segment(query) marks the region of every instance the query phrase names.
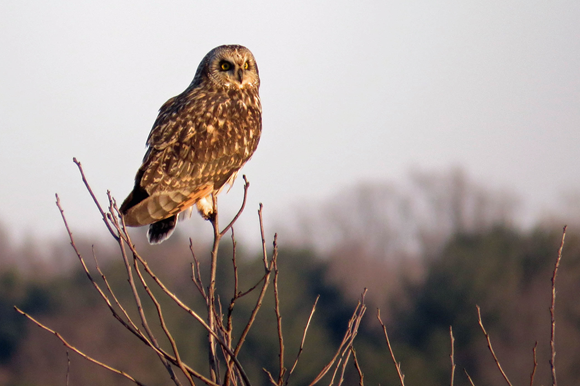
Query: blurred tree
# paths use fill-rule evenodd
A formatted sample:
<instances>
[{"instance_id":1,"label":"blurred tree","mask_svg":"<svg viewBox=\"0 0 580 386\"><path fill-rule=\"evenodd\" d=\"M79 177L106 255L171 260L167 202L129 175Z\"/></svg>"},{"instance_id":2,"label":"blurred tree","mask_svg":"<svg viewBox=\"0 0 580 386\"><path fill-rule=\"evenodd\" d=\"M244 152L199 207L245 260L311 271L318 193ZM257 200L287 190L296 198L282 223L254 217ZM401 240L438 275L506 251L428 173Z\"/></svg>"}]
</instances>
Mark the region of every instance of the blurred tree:
<instances>
[{"instance_id":1,"label":"blurred tree","mask_svg":"<svg viewBox=\"0 0 580 386\"><path fill-rule=\"evenodd\" d=\"M341 192L334 197L323 202L293 209L293 214L286 217L281 227L287 232L291 243L310 246L324 255L345 246L355 245L363 249L363 253L378 260L391 260L437 254L451 236L457 233L476 233L486 231L497 225L511 226L515 221L517 199L505 192L492 190L468 177L462 169L456 168L445 172L413 171L403 180L396 183L378 182L357 185Z\"/></svg>"},{"instance_id":2,"label":"blurred tree","mask_svg":"<svg viewBox=\"0 0 580 386\"><path fill-rule=\"evenodd\" d=\"M411 289L411 304L398 316L394 327L398 334L397 342L409 345L412 356L422 358L421 363L434 370L437 377L430 381L420 380L423 385L440 384L449 378L449 326L453 326L456 343L456 361L458 368L466 367L474 379L479 378L481 382L495 384L502 381L488 351L477 321L476 304L481 307L484 322L504 368L515 385L527 382L532 368L531 350L536 340L540 340L538 351L539 358L546 358L538 372L537 384L549 383L547 368L549 329L550 280L559 240L559 234L538 230L526 233L503 227L497 227L480 234L458 234L453 237L437 258L429 260L425 282ZM574 303L561 300L558 307L559 326L568 324L566 314L576 307ZM579 253L566 249L562 271L580 258ZM571 352L568 344L560 339L558 353L567 352L567 358L573 357L577 364L580 356ZM577 293L580 289L580 271L575 271L575 288L568 285L565 292ZM568 372L562 371L559 380L568 379L572 384L579 379ZM575 329L560 327L558 331L561 336L570 335ZM411 372L408 378L410 383L417 379ZM560 274L567 277L572 271ZM406 358L398 358L404 363Z\"/></svg>"}]
</instances>

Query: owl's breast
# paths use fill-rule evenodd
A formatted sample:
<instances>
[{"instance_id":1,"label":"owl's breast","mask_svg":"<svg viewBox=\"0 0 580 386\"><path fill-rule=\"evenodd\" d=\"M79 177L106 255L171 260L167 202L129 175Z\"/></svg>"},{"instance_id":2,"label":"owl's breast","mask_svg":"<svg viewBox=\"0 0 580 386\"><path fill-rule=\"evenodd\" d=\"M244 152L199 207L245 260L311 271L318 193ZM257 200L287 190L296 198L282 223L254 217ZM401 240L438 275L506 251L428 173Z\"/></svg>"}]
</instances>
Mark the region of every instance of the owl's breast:
<instances>
[{"instance_id":1,"label":"owl's breast","mask_svg":"<svg viewBox=\"0 0 580 386\"><path fill-rule=\"evenodd\" d=\"M211 104L212 106L198 123L198 128L199 134L201 134L206 145L230 154L234 152L242 156L249 157L256 147L261 131L261 109L259 97L238 91L239 92L231 92L224 95L216 96L215 103Z\"/></svg>"}]
</instances>

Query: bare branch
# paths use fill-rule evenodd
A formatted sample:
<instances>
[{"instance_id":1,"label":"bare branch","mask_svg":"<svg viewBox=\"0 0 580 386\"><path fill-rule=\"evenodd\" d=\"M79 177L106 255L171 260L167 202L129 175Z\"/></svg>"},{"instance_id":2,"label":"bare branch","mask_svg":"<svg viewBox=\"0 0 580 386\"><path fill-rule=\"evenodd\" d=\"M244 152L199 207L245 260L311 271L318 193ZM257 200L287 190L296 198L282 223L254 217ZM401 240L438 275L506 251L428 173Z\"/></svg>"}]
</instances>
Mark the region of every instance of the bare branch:
<instances>
[{"instance_id":1,"label":"bare branch","mask_svg":"<svg viewBox=\"0 0 580 386\"><path fill-rule=\"evenodd\" d=\"M263 223L263 206L260 202L259 207L258 214L260 227L260 231L262 243L262 253L264 268L267 274L269 274L270 270L271 270L268 265L267 256L266 242Z\"/></svg>"},{"instance_id":2,"label":"bare branch","mask_svg":"<svg viewBox=\"0 0 580 386\"><path fill-rule=\"evenodd\" d=\"M234 228L232 226L231 230L232 250L232 261L234 280L234 284L233 295L230 301L228 308L227 324L226 328L227 334L227 343L231 348L232 342L232 338L231 334L233 329L232 318L233 311L235 303L238 298L239 287L239 283L238 270L236 258L236 244Z\"/></svg>"},{"instance_id":3,"label":"bare branch","mask_svg":"<svg viewBox=\"0 0 580 386\"><path fill-rule=\"evenodd\" d=\"M464 372L467 377L469 381L471 386L475 386L474 382L473 381L468 373L466 369L464 369Z\"/></svg>"},{"instance_id":4,"label":"bare branch","mask_svg":"<svg viewBox=\"0 0 580 386\"><path fill-rule=\"evenodd\" d=\"M277 325L278 336L279 346L279 370L278 385L282 385L286 370L284 366L284 343L282 329L282 319L280 311L279 295L278 290L278 278L279 272L277 264L277 259L273 260L274 266L274 277L273 282L274 292L275 310Z\"/></svg>"},{"instance_id":5,"label":"bare branch","mask_svg":"<svg viewBox=\"0 0 580 386\"><path fill-rule=\"evenodd\" d=\"M314 303L308 319L304 329L302 338L299 350L293 365L290 371L286 380L285 385L288 385L289 379L291 375L294 371L298 363L300 357L303 351L304 346L307 333L309 326L313 316L316 309L316 306L320 297L320 295L318 295Z\"/></svg>"},{"instance_id":6,"label":"bare branch","mask_svg":"<svg viewBox=\"0 0 580 386\"><path fill-rule=\"evenodd\" d=\"M58 207L70 240L71 245L77 256L85 273L101 297L106 303L114 317L127 329L136 336L149 347L153 349L160 358L175 383L179 385L179 381L175 376L168 361L177 365L176 359L172 357L161 349L154 339L150 340L142 333L130 319L127 313L120 304L113 293L97 262L97 268L106 284L115 301L123 311L130 322L127 322L119 315L104 292L92 277L85 263L83 258L75 244L73 236L61 206L59 197L56 194L56 203ZM119 244L121 252L128 274L128 276L134 296L136 296L138 309L144 318L143 310L136 289L132 275L132 273L122 242L129 240L123 223L124 232L126 237L116 237L115 239ZM198 373L186 366L186 367L191 374L209 384L207 379ZM119 229L117 224L113 221L113 226ZM131 244L127 244L133 248L135 247ZM100 209L100 205L97 200L97 204Z\"/></svg>"},{"instance_id":7,"label":"bare branch","mask_svg":"<svg viewBox=\"0 0 580 386\"><path fill-rule=\"evenodd\" d=\"M192 280L196 286L198 290L207 303L207 295L204 288L200 270L200 265L198 260L193 250L193 245L192 240L193 239L189 238L189 248L191 252L194 261L191 266L192 268Z\"/></svg>"},{"instance_id":8,"label":"bare branch","mask_svg":"<svg viewBox=\"0 0 580 386\"><path fill-rule=\"evenodd\" d=\"M533 386L534 380L535 375L537 367L537 348L538 342L536 341L534 346L532 350L533 352L533 367L530 378L530 386Z\"/></svg>"},{"instance_id":9,"label":"bare branch","mask_svg":"<svg viewBox=\"0 0 580 386\"><path fill-rule=\"evenodd\" d=\"M355 349L352 346L351 348L351 353L352 351L354 365L356 369L359 376L359 386L364 386L364 375L359 364Z\"/></svg>"},{"instance_id":10,"label":"bare branch","mask_svg":"<svg viewBox=\"0 0 580 386\"><path fill-rule=\"evenodd\" d=\"M132 243L127 243L127 245L130 249L133 257L139 261L147 273L155 282L163 292L177 304L181 308L191 315L195 319L211 334L216 338L216 340L223 348L233 360L241 375L246 385L250 385L249 379L248 379L246 374L233 351L222 341L214 330L210 329L207 323L194 311L190 308L165 286L165 284L156 276L147 263L139 254ZM216 383L202 376L199 373L195 372L187 367L188 369L194 376L211 385ZM123 230L126 232L125 224L123 224Z\"/></svg>"},{"instance_id":11,"label":"bare branch","mask_svg":"<svg viewBox=\"0 0 580 386\"><path fill-rule=\"evenodd\" d=\"M451 375L450 386L454 386L454 377L456 365L455 366L454 355L454 344L455 340L453 335L452 326L450 326L449 328L451 347L450 359L451 361Z\"/></svg>"},{"instance_id":12,"label":"bare branch","mask_svg":"<svg viewBox=\"0 0 580 386\"><path fill-rule=\"evenodd\" d=\"M227 232L235 223L243 212L244 211L247 199L248 191L250 184L245 175L243 175L244 185L244 192L242 204L239 210L232 220L230 222L220 233L220 237L223 237Z\"/></svg>"},{"instance_id":13,"label":"bare branch","mask_svg":"<svg viewBox=\"0 0 580 386\"><path fill-rule=\"evenodd\" d=\"M478 315L478 319L480 327L482 331L486 338L489 351L490 351L497 366L503 377L509 386L513 386L512 385L507 376L503 370L501 365L495 353L491 344L490 336L489 335L485 329L482 321L480 308L477 304L476 306Z\"/></svg>"},{"instance_id":14,"label":"bare branch","mask_svg":"<svg viewBox=\"0 0 580 386\"><path fill-rule=\"evenodd\" d=\"M15 310L19 313L23 315L33 322L38 326L43 329L51 333L57 337L67 348L73 351L82 357L91 362L114 373L121 375L130 380L138 385L143 386L145 385L134 378L128 374L123 371L116 369L97 360L85 354L70 344L57 332L49 328L38 321L14 305Z\"/></svg>"},{"instance_id":15,"label":"bare branch","mask_svg":"<svg viewBox=\"0 0 580 386\"><path fill-rule=\"evenodd\" d=\"M176 343L167 327L160 304L150 289L140 271L138 265L138 261L134 259L134 267L139 279L143 287L150 298L153 302L155 306L158 316L161 327L170 343L174 354L177 365L182 371L185 376L188 380L191 386L195 386L195 383L186 369L181 359ZM177 384L181 384L174 374L173 369L171 369L170 373L172 377ZM171 368L164 357L163 359L164 364L167 363L167 367Z\"/></svg>"},{"instance_id":16,"label":"bare branch","mask_svg":"<svg viewBox=\"0 0 580 386\"><path fill-rule=\"evenodd\" d=\"M276 386L278 385L276 381L274 379L272 375L267 369L263 368L262 369L268 376L269 382L274 385Z\"/></svg>"},{"instance_id":17,"label":"bare branch","mask_svg":"<svg viewBox=\"0 0 580 386\"><path fill-rule=\"evenodd\" d=\"M109 221L107 214L102 208L100 204L88 182L86 178L80 161L78 161L74 156L73 161L77 166L81 175L82 180L86 188L93 200L98 209L101 214L103 221L107 227L112 236L117 240L119 237L119 233L115 232Z\"/></svg>"},{"instance_id":18,"label":"bare branch","mask_svg":"<svg viewBox=\"0 0 580 386\"><path fill-rule=\"evenodd\" d=\"M115 303L123 313L128 322L135 331L142 335L142 333L139 329L137 325L133 322L128 313L119 301L111 288L107 279L101 269L97 258L94 249L94 245L92 249L93 253L93 258L95 262L96 268L100 275L109 293L113 299Z\"/></svg>"},{"instance_id":19,"label":"bare branch","mask_svg":"<svg viewBox=\"0 0 580 386\"><path fill-rule=\"evenodd\" d=\"M216 194L212 194L213 208L213 214L210 220L214 233L214 239L211 252L210 271L210 279L207 294L207 300L208 325L210 329L215 332L216 331L215 312L215 286L217 267L217 257L220 241L222 236L219 230L218 203ZM209 348L208 355L211 379L215 381L220 379L219 370L219 362L216 350L216 343L214 334L208 334L208 340Z\"/></svg>"},{"instance_id":20,"label":"bare branch","mask_svg":"<svg viewBox=\"0 0 580 386\"><path fill-rule=\"evenodd\" d=\"M322 379L335 364L339 356L341 357L333 374L331 385L338 368L346 355L346 361L348 358L347 351L348 353L358 332L358 328L366 310L366 306L364 303L364 299L367 291L366 287L361 296L361 300L359 301L351 318L348 323L347 330L339 347L333 358L330 361L310 384L310 386L314 385Z\"/></svg>"},{"instance_id":21,"label":"bare branch","mask_svg":"<svg viewBox=\"0 0 580 386\"><path fill-rule=\"evenodd\" d=\"M337 385L338 386L342 385L344 381L344 376L348 362L353 351L353 345L351 344L348 348L348 350L343 351L342 358L343 360L342 364L341 375ZM331 380L331 384L332 386L332 382ZM345 356L346 353L346 358ZM338 370L338 365L337 368Z\"/></svg>"},{"instance_id":22,"label":"bare branch","mask_svg":"<svg viewBox=\"0 0 580 386\"><path fill-rule=\"evenodd\" d=\"M67 350L66 349L67 363L66 380L65 385L68 386L69 386L70 367L71 364L69 355L69 351Z\"/></svg>"},{"instance_id":23,"label":"bare branch","mask_svg":"<svg viewBox=\"0 0 580 386\"><path fill-rule=\"evenodd\" d=\"M267 289L269 285L270 280L270 276L278 254L277 249L277 235L275 235L273 245L274 243L274 249L271 262L269 266L267 266L267 272L264 278L263 285L253 310L252 311L250 318L241 334L235 349L234 352L234 356L237 357L242 347L246 337L254 322L257 314L261 306ZM267 255L265 255L264 259L267 263ZM264 254L267 254L264 246ZM261 212L259 212L260 220L261 218Z\"/></svg>"},{"instance_id":24,"label":"bare branch","mask_svg":"<svg viewBox=\"0 0 580 386\"><path fill-rule=\"evenodd\" d=\"M150 269L148 265L135 249L135 245L131 241L123 217L119 212L114 199L108 190L109 208L107 213L100 204L87 181L81 163L73 159L79 170L85 186L102 216L107 228L119 245L140 318L146 335L137 327L114 294L93 253L98 270L107 288L108 292L127 320L127 322L118 314L113 305L105 293L93 279L82 257L76 247L57 195L57 202L73 247L86 274L119 322L141 340L149 347L154 350L168 370L173 381L179 386L180 382L174 374L171 365L179 366L193 386L192 376L197 378L209 385L218 385L215 381L210 380L183 363L180 359L176 344L165 324L160 304L151 291L139 269L139 263L165 294L175 301L177 305L194 317L208 332L212 341L219 343L228 359L228 373L232 372L231 364L235 365L245 385L249 386L250 383L239 361L231 348L231 337L229 344L224 343L217 333L226 331L221 323L214 324L212 327L218 326L220 330L212 328L196 313L188 307L171 292L166 287ZM133 277L131 265L124 248L126 243L133 255L134 268L143 286L156 307L161 326L175 353L175 358L161 348L150 330ZM192 268L192 278L210 305L208 312L210 321L217 316L215 309L215 259L213 269L213 279L209 282L213 289L211 297L205 294L199 271L199 263L195 257L190 240L190 247L196 266ZM214 257L217 257L217 249L220 237L217 215L211 220L214 226L215 244L212 250ZM246 201L248 184L246 179L244 199L242 207L236 216L224 230L224 233L232 227L242 211ZM214 207L217 213L217 202L214 196Z\"/></svg>"},{"instance_id":25,"label":"bare branch","mask_svg":"<svg viewBox=\"0 0 580 386\"><path fill-rule=\"evenodd\" d=\"M396 360L388 335L387 330L380 316L380 309L377 309L377 318L383 329L383 331L389 351L391 355L392 360L395 365L400 382L401 386L405 386L404 381L404 375L401 370L401 364Z\"/></svg>"},{"instance_id":26,"label":"bare branch","mask_svg":"<svg viewBox=\"0 0 580 386\"><path fill-rule=\"evenodd\" d=\"M247 290L242 292L239 292L237 296L236 295L235 300L239 299L249 294L255 290L258 286L266 280L268 280L270 275L270 272L266 272L254 285Z\"/></svg>"},{"instance_id":27,"label":"bare branch","mask_svg":"<svg viewBox=\"0 0 580 386\"><path fill-rule=\"evenodd\" d=\"M72 247L87 277L104 301L115 318L126 328L148 345L152 345L149 341L129 318L127 313L124 312L129 321L128 323L116 312L109 299L104 292L93 278L82 256L75 243L73 235L70 229L63 210L61 206L58 194L56 194L56 204L60 212ZM100 269L97 264L97 268L100 273ZM108 283L105 278L105 282L108 287ZM112 292L109 287L109 291Z\"/></svg>"},{"instance_id":28,"label":"bare branch","mask_svg":"<svg viewBox=\"0 0 580 386\"><path fill-rule=\"evenodd\" d=\"M338 370L343 362L344 357L341 355L340 359L338 360L337 364L334 369L331 379L329 383L329 386L332 386L334 382Z\"/></svg>"},{"instance_id":29,"label":"bare branch","mask_svg":"<svg viewBox=\"0 0 580 386\"><path fill-rule=\"evenodd\" d=\"M551 301L550 311L551 319L551 326L550 345L551 353L550 364L552 379L552 385L555 386L557 385L556 371L555 360L556 355L555 344L555 327L556 323L555 318L556 285L556 279L558 270L562 256L562 252L564 245L565 238L567 226L564 226L562 235L561 242L558 252L558 256L554 267L553 274L551 282L552 283L551 294L552 294Z\"/></svg>"},{"instance_id":30,"label":"bare branch","mask_svg":"<svg viewBox=\"0 0 580 386\"><path fill-rule=\"evenodd\" d=\"M180 386L181 384L179 380L176 376L171 366L166 357L162 354L161 349L153 333L148 324L137 288L134 280L131 266L124 247L123 241L118 237L118 243L126 270L128 279L133 296L141 321L141 323L149 339L151 346L154 347L157 354L160 360L168 372L175 385ZM135 262L135 268L137 271L137 265Z\"/></svg>"}]
</instances>

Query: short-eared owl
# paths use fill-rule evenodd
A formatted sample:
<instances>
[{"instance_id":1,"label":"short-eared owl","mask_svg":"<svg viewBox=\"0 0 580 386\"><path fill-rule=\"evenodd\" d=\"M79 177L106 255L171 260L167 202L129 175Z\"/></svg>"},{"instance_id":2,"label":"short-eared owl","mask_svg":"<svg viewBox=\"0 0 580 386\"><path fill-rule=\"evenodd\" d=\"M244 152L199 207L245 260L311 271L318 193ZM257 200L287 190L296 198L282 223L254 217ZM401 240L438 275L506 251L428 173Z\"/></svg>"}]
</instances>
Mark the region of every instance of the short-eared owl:
<instances>
[{"instance_id":1,"label":"short-eared owl","mask_svg":"<svg viewBox=\"0 0 580 386\"><path fill-rule=\"evenodd\" d=\"M247 48L237 45L224 45L211 50L199 64L194 79L183 93L168 100L161 108L147 140L148 148L136 176L133 190L122 204L120 211L127 226L138 226L149 225L148 239L151 244L160 243L171 235L181 212L191 209L195 203L201 215L208 220L214 214L212 195L219 193L226 184L232 185L239 170L250 158L258 145L262 125L259 92L260 81L257 65L253 55Z\"/></svg>"}]
</instances>

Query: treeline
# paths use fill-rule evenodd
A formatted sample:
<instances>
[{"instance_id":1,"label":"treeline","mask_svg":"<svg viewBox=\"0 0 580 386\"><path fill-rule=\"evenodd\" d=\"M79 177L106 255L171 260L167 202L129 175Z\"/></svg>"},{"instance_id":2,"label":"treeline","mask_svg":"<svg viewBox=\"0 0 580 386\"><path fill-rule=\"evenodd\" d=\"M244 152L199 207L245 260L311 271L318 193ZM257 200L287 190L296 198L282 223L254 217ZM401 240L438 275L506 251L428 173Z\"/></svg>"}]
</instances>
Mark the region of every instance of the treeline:
<instances>
[{"instance_id":1,"label":"treeline","mask_svg":"<svg viewBox=\"0 0 580 386\"><path fill-rule=\"evenodd\" d=\"M505 209L493 220L490 209L502 205L493 200L476 200L453 193L453 200L433 199L443 216L410 202L400 234L390 210L397 210L393 203L380 206L379 198L393 200L393 195L379 194L385 187L367 188L357 191L365 196L370 209L355 199L362 211L354 210L348 216L335 212L333 226L343 228L343 238L321 234L320 243L312 242L320 229L309 218L311 242L296 235L289 245L280 245L278 261L280 307L288 367L297 354L305 325L316 297L321 295L306 340L304 351L290 384L307 385L330 360L344 334L347 322L364 288L368 288L368 310L354 345L366 385L394 385L399 383L375 310L380 308L407 385L448 385L451 370L449 326L454 328L456 370L455 385L470 385L463 372L465 368L477 385L504 383L488 350L477 319L476 305L480 305L484 322L502 366L514 384L529 384L534 361L532 350L537 342L535 384L550 384L550 304L552 272L561 238L561 228L554 226L523 230L513 224ZM0 232L0 385L63 385L68 371L71 384L102 385L128 385L133 383L98 367L71 353L69 367L65 348L55 336L43 331L14 311L14 304L49 326L85 353L136 376L148 385L168 385L168 376L156 355L148 351L114 319L86 277L66 241L35 245L33 241L20 246L12 245L6 233ZM579 380L580 303L575 299L580 291L580 232L569 227L558 279L557 306L557 371L560 384L576 384ZM191 280L192 255L186 235L178 234L160 247L148 247L139 239L139 247L154 271L183 301L196 310L206 307ZM254 385L269 385L264 369L277 370L279 349L273 294L270 290L239 358ZM168 300L162 300L167 323L180 347L183 360L207 371L207 333L185 313ZM102 241L93 248L91 239L76 240L88 263L94 254L121 303L130 303L132 296L117 249ZM221 307L226 307L233 293L232 242L224 239L219 252L217 286ZM251 288L263 275L260 256L238 244L236 251L241 289ZM236 303L235 326L240 326L248 319L258 296L253 293ZM194 253L200 260L203 278L208 276L208 245L193 245ZM346 372L345 385L359 384L358 373L351 363ZM144 303L145 312L155 321L154 304ZM478 191L463 179L461 192ZM467 210L484 201L487 211ZM413 237L400 240L406 229L414 229ZM421 219L435 226L417 229ZM388 245L393 238L399 241L396 248ZM388 221L388 231L381 228L381 221ZM317 214L317 221L323 225L323 216ZM445 207L453 208L454 215L446 212ZM127 309L130 315L136 315L136 309ZM414 218L410 211L423 214ZM487 219L476 219L481 212ZM439 216L440 223L429 216Z\"/></svg>"}]
</instances>

